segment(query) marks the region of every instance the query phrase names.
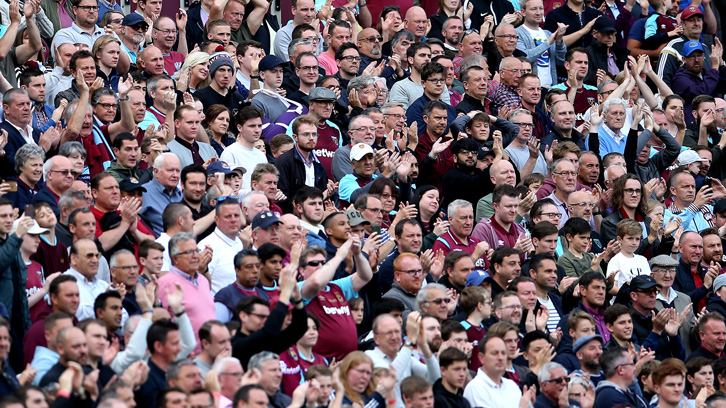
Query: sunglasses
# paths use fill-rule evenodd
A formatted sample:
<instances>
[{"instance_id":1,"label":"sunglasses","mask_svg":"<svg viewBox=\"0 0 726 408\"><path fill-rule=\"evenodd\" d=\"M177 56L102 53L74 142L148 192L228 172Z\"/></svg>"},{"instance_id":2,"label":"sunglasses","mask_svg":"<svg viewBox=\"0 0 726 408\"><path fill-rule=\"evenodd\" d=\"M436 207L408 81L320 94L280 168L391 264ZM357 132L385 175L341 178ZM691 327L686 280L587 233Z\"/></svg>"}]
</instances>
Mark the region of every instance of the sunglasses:
<instances>
[{"instance_id":1,"label":"sunglasses","mask_svg":"<svg viewBox=\"0 0 726 408\"><path fill-rule=\"evenodd\" d=\"M312 260L314 261L309 261L304 265L307 266L312 266L317 267L323 265L325 265L327 261L323 260Z\"/></svg>"}]
</instances>

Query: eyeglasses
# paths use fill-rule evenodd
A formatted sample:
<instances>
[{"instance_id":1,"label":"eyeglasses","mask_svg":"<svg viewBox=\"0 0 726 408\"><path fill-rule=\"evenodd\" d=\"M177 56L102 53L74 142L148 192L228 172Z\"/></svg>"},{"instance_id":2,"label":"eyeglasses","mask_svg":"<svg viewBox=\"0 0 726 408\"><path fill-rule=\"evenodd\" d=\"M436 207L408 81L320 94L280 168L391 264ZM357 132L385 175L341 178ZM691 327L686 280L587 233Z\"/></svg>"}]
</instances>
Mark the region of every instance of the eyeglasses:
<instances>
[{"instance_id":1,"label":"eyeglasses","mask_svg":"<svg viewBox=\"0 0 726 408\"><path fill-rule=\"evenodd\" d=\"M558 212L554 213L541 213L541 216L545 216L549 218L561 218L562 215Z\"/></svg>"},{"instance_id":2,"label":"eyeglasses","mask_svg":"<svg viewBox=\"0 0 726 408\"><path fill-rule=\"evenodd\" d=\"M560 172L553 172L553 174L560 175L566 177L574 177L578 174L574 171L564 171Z\"/></svg>"},{"instance_id":3,"label":"eyeglasses","mask_svg":"<svg viewBox=\"0 0 726 408\"><path fill-rule=\"evenodd\" d=\"M616 367L631 366L635 366L635 364L631 362L630 363L626 363L617 365Z\"/></svg>"},{"instance_id":4,"label":"eyeglasses","mask_svg":"<svg viewBox=\"0 0 726 408\"><path fill-rule=\"evenodd\" d=\"M498 309L507 309L518 310L522 310L523 308L523 306L521 305L510 305L506 306L503 306Z\"/></svg>"},{"instance_id":5,"label":"eyeglasses","mask_svg":"<svg viewBox=\"0 0 726 408\"><path fill-rule=\"evenodd\" d=\"M579 203L575 203L571 204L571 206L584 207L594 208L594 204L593 203L581 202Z\"/></svg>"},{"instance_id":6,"label":"eyeglasses","mask_svg":"<svg viewBox=\"0 0 726 408\"><path fill-rule=\"evenodd\" d=\"M458 152L460 153L458 154L463 154L467 156L471 155L475 155L479 152L476 151L462 150Z\"/></svg>"},{"instance_id":7,"label":"eyeglasses","mask_svg":"<svg viewBox=\"0 0 726 408\"><path fill-rule=\"evenodd\" d=\"M341 58L349 62L359 62L363 59L359 56L344 56Z\"/></svg>"},{"instance_id":8,"label":"eyeglasses","mask_svg":"<svg viewBox=\"0 0 726 408\"><path fill-rule=\"evenodd\" d=\"M469 35L473 33L480 34L480 32L476 29L469 29L464 32L464 36Z\"/></svg>"},{"instance_id":9,"label":"eyeglasses","mask_svg":"<svg viewBox=\"0 0 726 408\"><path fill-rule=\"evenodd\" d=\"M684 58L690 59L703 60L705 59L705 54L701 54L697 55L690 55Z\"/></svg>"},{"instance_id":10,"label":"eyeglasses","mask_svg":"<svg viewBox=\"0 0 726 408\"><path fill-rule=\"evenodd\" d=\"M62 170L49 170L49 172L57 173L61 174L65 177L71 175L74 177L76 177L80 174L77 172L69 169L66 169Z\"/></svg>"},{"instance_id":11,"label":"eyeglasses","mask_svg":"<svg viewBox=\"0 0 726 408\"><path fill-rule=\"evenodd\" d=\"M364 131L368 130L372 132L374 132L376 131L376 127L374 126L370 126L372 127L362 127L350 129L350 130L357 131Z\"/></svg>"},{"instance_id":12,"label":"eyeglasses","mask_svg":"<svg viewBox=\"0 0 726 408\"><path fill-rule=\"evenodd\" d=\"M379 35L380 36L372 36L364 38L359 38L360 41L373 42L383 42L383 37Z\"/></svg>"},{"instance_id":13,"label":"eyeglasses","mask_svg":"<svg viewBox=\"0 0 726 408\"><path fill-rule=\"evenodd\" d=\"M398 120L402 120L401 119L405 120L407 119L406 115L400 114L384 114L384 116L391 116Z\"/></svg>"},{"instance_id":14,"label":"eyeglasses","mask_svg":"<svg viewBox=\"0 0 726 408\"><path fill-rule=\"evenodd\" d=\"M425 81L434 83L438 84L441 84L445 82L445 79L443 78L430 78Z\"/></svg>"},{"instance_id":15,"label":"eyeglasses","mask_svg":"<svg viewBox=\"0 0 726 408\"><path fill-rule=\"evenodd\" d=\"M175 35L177 34L177 30L165 30L155 29L155 30L163 35L167 36L170 35Z\"/></svg>"},{"instance_id":16,"label":"eyeglasses","mask_svg":"<svg viewBox=\"0 0 726 408\"><path fill-rule=\"evenodd\" d=\"M675 275L676 273L676 268L672 268L666 269L659 268L657 269L652 269L652 273L664 273L664 275L666 274Z\"/></svg>"},{"instance_id":17,"label":"eyeglasses","mask_svg":"<svg viewBox=\"0 0 726 408\"><path fill-rule=\"evenodd\" d=\"M80 6L80 5L76 7L87 12L96 12L101 8L98 6L90 6L92 5Z\"/></svg>"},{"instance_id":18,"label":"eyeglasses","mask_svg":"<svg viewBox=\"0 0 726 408\"><path fill-rule=\"evenodd\" d=\"M86 253L84 256L85 258L90 259L94 258L96 259L100 258L100 253L96 252L97 253Z\"/></svg>"},{"instance_id":19,"label":"eyeglasses","mask_svg":"<svg viewBox=\"0 0 726 408\"><path fill-rule=\"evenodd\" d=\"M176 255L180 256L195 255L193 254L199 255L201 252L198 248L196 249L189 250L181 252L180 252Z\"/></svg>"},{"instance_id":20,"label":"eyeglasses","mask_svg":"<svg viewBox=\"0 0 726 408\"><path fill-rule=\"evenodd\" d=\"M423 269L417 269L413 270L399 270L399 272L404 273L415 276L418 275L423 275Z\"/></svg>"},{"instance_id":21,"label":"eyeglasses","mask_svg":"<svg viewBox=\"0 0 726 408\"><path fill-rule=\"evenodd\" d=\"M259 318L265 320L263 319L267 319L269 315L256 313L250 313L248 314Z\"/></svg>"},{"instance_id":22,"label":"eyeglasses","mask_svg":"<svg viewBox=\"0 0 726 408\"><path fill-rule=\"evenodd\" d=\"M556 377L558 378L553 378L549 380L545 381L548 382L560 384L567 382L567 377Z\"/></svg>"},{"instance_id":23,"label":"eyeglasses","mask_svg":"<svg viewBox=\"0 0 726 408\"><path fill-rule=\"evenodd\" d=\"M317 37L303 37L302 39L310 42L316 44L319 42L319 38Z\"/></svg>"},{"instance_id":24,"label":"eyeglasses","mask_svg":"<svg viewBox=\"0 0 726 408\"><path fill-rule=\"evenodd\" d=\"M106 110L115 109L113 110L117 109L117 105L115 104L97 103L96 106L100 106L102 108Z\"/></svg>"},{"instance_id":25,"label":"eyeglasses","mask_svg":"<svg viewBox=\"0 0 726 408\"><path fill-rule=\"evenodd\" d=\"M513 124L518 126L522 128L530 128L530 129L534 128L534 124L532 123L513 123Z\"/></svg>"},{"instance_id":26,"label":"eyeglasses","mask_svg":"<svg viewBox=\"0 0 726 408\"><path fill-rule=\"evenodd\" d=\"M113 19L109 21L112 23L117 24L122 23L123 19Z\"/></svg>"},{"instance_id":27,"label":"eyeglasses","mask_svg":"<svg viewBox=\"0 0 726 408\"><path fill-rule=\"evenodd\" d=\"M323 260L312 260L314 261L309 261L304 265L306 266L310 266L317 267L323 265L325 265L327 261Z\"/></svg>"},{"instance_id":28,"label":"eyeglasses","mask_svg":"<svg viewBox=\"0 0 726 408\"><path fill-rule=\"evenodd\" d=\"M642 194L642 190L640 189L636 189L626 188L625 190L624 188L624 193L628 195L640 195Z\"/></svg>"},{"instance_id":29,"label":"eyeglasses","mask_svg":"<svg viewBox=\"0 0 726 408\"><path fill-rule=\"evenodd\" d=\"M433 303L437 305L440 305L444 303L450 303L452 299L450 298L437 298L427 302Z\"/></svg>"},{"instance_id":30,"label":"eyeglasses","mask_svg":"<svg viewBox=\"0 0 726 408\"><path fill-rule=\"evenodd\" d=\"M599 94L601 95L608 96L616 90L614 88L613 90L607 91L603 91L603 92Z\"/></svg>"},{"instance_id":31,"label":"eyeglasses","mask_svg":"<svg viewBox=\"0 0 726 408\"><path fill-rule=\"evenodd\" d=\"M495 37L500 38L504 38L508 40L518 40L519 38L519 36L517 35L511 35L507 34L509 35L498 35Z\"/></svg>"}]
</instances>

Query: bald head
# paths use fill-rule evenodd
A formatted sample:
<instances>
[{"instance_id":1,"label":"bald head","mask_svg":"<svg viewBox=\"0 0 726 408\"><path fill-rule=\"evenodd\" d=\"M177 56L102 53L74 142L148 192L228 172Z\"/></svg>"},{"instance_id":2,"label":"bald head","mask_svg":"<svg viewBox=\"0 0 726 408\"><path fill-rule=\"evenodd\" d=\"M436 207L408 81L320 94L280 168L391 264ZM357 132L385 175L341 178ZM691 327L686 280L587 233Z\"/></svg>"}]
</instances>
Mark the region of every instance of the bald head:
<instances>
[{"instance_id":1,"label":"bald head","mask_svg":"<svg viewBox=\"0 0 726 408\"><path fill-rule=\"evenodd\" d=\"M406 13L405 18L404 24L405 28L413 33L417 41L421 41L421 39L425 36L428 18L424 9L417 6L415 6L408 9Z\"/></svg>"},{"instance_id":2,"label":"bald head","mask_svg":"<svg viewBox=\"0 0 726 408\"><path fill-rule=\"evenodd\" d=\"M508 184L512 186L516 186L516 176L513 165L507 160L500 160L491 165L490 170L490 176L492 183L496 186L504 184Z\"/></svg>"}]
</instances>

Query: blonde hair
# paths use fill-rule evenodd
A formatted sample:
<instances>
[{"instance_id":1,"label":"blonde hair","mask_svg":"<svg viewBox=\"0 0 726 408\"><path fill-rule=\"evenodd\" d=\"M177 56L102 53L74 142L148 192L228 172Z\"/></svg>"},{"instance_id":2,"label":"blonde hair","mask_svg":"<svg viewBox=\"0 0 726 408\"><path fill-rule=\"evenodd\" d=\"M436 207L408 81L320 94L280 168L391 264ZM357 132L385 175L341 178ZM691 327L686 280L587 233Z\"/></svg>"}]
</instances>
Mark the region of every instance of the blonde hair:
<instances>
[{"instance_id":1,"label":"blonde hair","mask_svg":"<svg viewBox=\"0 0 726 408\"><path fill-rule=\"evenodd\" d=\"M348 382L348 372L362 364L366 363L370 365L373 371L373 362L363 351L353 351L346 356L340 363L341 381L343 384L345 391L345 395L353 402L364 406L364 402L361 394L354 390L353 389ZM375 390L373 378L372 376L364 393L367 397L373 394Z\"/></svg>"},{"instance_id":2,"label":"blonde hair","mask_svg":"<svg viewBox=\"0 0 726 408\"><path fill-rule=\"evenodd\" d=\"M178 80L180 75L183 70L187 68L191 69L196 66L203 63L208 63L210 58L209 54L205 52L198 51L188 55L184 63L179 71L174 75L174 79ZM196 89L200 89L204 87L208 86L211 81L211 74L209 74L206 79L197 84Z\"/></svg>"},{"instance_id":3,"label":"blonde hair","mask_svg":"<svg viewBox=\"0 0 726 408\"><path fill-rule=\"evenodd\" d=\"M93 58L97 63L99 59L97 55L100 51L101 53L107 44L113 42L117 43L120 47L121 42L113 36L105 34L97 38L93 45L92 52Z\"/></svg>"}]
</instances>

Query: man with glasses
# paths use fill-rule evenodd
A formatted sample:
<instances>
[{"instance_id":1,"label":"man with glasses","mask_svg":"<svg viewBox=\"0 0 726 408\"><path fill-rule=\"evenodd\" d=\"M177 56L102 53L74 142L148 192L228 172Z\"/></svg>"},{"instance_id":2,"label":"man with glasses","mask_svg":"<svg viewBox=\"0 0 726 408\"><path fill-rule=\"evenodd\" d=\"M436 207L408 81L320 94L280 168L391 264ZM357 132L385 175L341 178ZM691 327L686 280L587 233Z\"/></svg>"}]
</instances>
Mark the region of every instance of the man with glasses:
<instances>
[{"instance_id":1,"label":"man with glasses","mask_svg":"<svg viewBox=\"0 0 726 408\"><path fill-rule=\"evenodd\" d=\"M382 54L382 48L383 38L375 28L369 27L362 30L357 37L357 46L362 59L359 68L359 74L363 76L363 71L372 63L375 67L383 63L383 68L377 76L383 78L386 82L388 88L392 87L395 82L406 75L402 67L402 61L398 58L390 58Z\"/></svg>"},{"instance_id":2,"label":"man with glasses","mask_svg":"<svg viewBox=\"0 0 726 408\"><path fill-rule=\"evenodd\" d=\"M106 321L106 326L111 337L115 337L114 333L124 325L126 320L130 315L141 314L143 311L136 299L136 295L135 291L139 278L139 267L134 253L128 250L123 249L115 252L110 259L109 264L111 275L111 284L114 289L120 291L125 291L125 296L122 300L120 295L118 305L119 309L117 313L115 307L111 309L116 319L115 324L110 326L108 321ZM117 322L118 326L114 327ZM151 302L155 302L154 298Z\"/></svg>"},{"instance_id":3,"label":"man with glasses","mask_svg":"<svg viewBox=\"0 0 726 408\"><path fill-rule=\"evenodd\" d=\"M692 299L684 293L676 290L672 288L675 281L676 272L679 262L668 255L659 255L652 258L649 263L652 276L661 287L656 297L656 301L655 310L659 311L665 308L675 308L677 313L681 313L687 308L689 308L688 316L685 322L679 329L679 334L687 353L692 352L691 338L690 334L694 326L695 321L691 306ZM714 281L714 289L717 283ZM712 298L717 299L718 295ZM714 290L715 294L719 290Z\"/></svg>"},{"instance_id":4,"label":"man with glasses","mask_svg":"<svg viewBox=\"0 0 726 408\"><path fill-rule=\"evenodd\" d=\"M130 13L123 18L122 24L122 34L120 37L122 44L122 49L128 57L131 64L137 64L137 57L143 49L142 43L145 41L145 34L149 28L148 23L144 20L142 16L137 13Z\"/></svg>"},{"instance_id":5,"label":"man with glasses","mask_svg":"<svg viewBox=\"0 0 726 408\"><path fill-rule=\"evenodd\" d=\"M165 16L159 17L153 24L152 36L154 45L158 47L164 57L164 66L167 73L172 76L181 68L188 52L187 46L186 25L186 11L180 9L176 22L169 17ZM172 50L178 38L177 52Z\"/></svg>"},{"instance_id":6,"label":"man with glasses","mask_svg":"<svg viewBox=\"0 0 726 408\"><path fill-rule=\"evenodd\" d=\"M292 15L292 21L280 29L275 36L273 54L283 61L289 61L288 47L292 39L292 32L298 25L305 24L312 24L316 16L316 8L313 0L293 0L291 5ZM317 55L323 51L323 39L321 34L318 34Z\"/></svg>"},{"instance_id":7,"label":"man with glasses","mask_svg":"<svg viewBox=\"0 0 726 408\"><path fill-rule=\"evenodd\" d=\"M505 149L505 151L514 165L520 173L520 177L524 178L533 173L547 174L547 162L542 152L537 148L534 141L530 142L533 136L533 132L535 127L534 119L530 111L525 109L518 109L510 114L509 120L519 128L517 135Z\"/></svg>"},{"instance_id":8,"label":"man with glasses","mask_svg":"<svg viewBox=\"0 0 726 408\"><path fill-rule=\"evenodd\" d=\"M283 80L281 87L286 93L280 93L291 99L292 94L298 91L301 85L301 75L310 75L306 83L310 83L314 74L315 82L319 77L324 75L324 70L318 65L316 56L315 69L299 70L298 57L303 54L308 53L317 56L317 38L315 30L308 24L297 26L293 33L293 38L288 47L289 60L283 65ZM294 100L299 102L300 97L298 93L298 98ZM308 63L304 65L310 67Z\"/></svg>"},{"instance_id":9,"label":"man with glasses","mask_svg":"<svg viewBox=\"0 0 726 408\"><path fill-rule=\"evenodd\" d=\"M89 318L95 318L94 303L97 296L106 291L108 287L108 283L97 277L98 271L100 253L95 243L89 239L82 239L77 241L72 245L70 253L70 269L63 273L76 278L78 284L80 299L79 305L75 316L80 321Z\"/></svg>"},{"instance_id":10,"label":"man with glasses","mask_svg":"<svg viewBox=\"0 0 726 408\"><path fill-rule=\"evenodd\" d=\"M415 121L419 126L424 123L423 116L423 109L429 102L442 100L442 96L446 87L445 83L446 79L446 69L443 65L433 62L429 62L424 65L420 73L423 86L423 95L411 103L406 112L407 119L406 123L409 127ZM447 103L447 127L444 133L448 132L448 126L457 118L456 109Z\"/></svg>"},{"instance_id":11,"label":"man with glasses","mask_svg":"<svg viewBox=\"0 0 726 408\"><path fill-rule=\"evenodd\" d=\"M295 56L296 60L294 66L295 73L299 81L296 88L297 90L288 94L286 98L298 102L303 105L308 106L309 102L309 94L316 85L319 78L319 68L318 59L313 53L307 52L303 52Z\"/></svg>"},{"instance_id":12,"label":"man with glasses","mask_svg":"<svg viewBox=\"0 0 726 408\"><path fill-rule=\"evenodd\" d=\"M494 103L497 108L502 108L506 106L511 109L521 105L521 99L517 91L518 86L522 71L522 63L517 57L504 57L499 65L500 80L496 87L489 90L489 98Z\"/></svg>"},{"instance_id":13,"label":"man with glasses","mask_svg":"<svg viewBox=\"0 0 726 408\"><path fill-rule=\"evenodd\" d=\"M556 362L550 362L545 364L541 367L537 376L538 379L540 392L535 401L534 407L546 407L557 406L562 399L561 394L566 391L569 379L565 368L560 364ZM572 401L572 405L580 405L576 401Z\"/></svg>"},{"instance_id":14,"label":"man with glasses","mask_svg":"<svg viewBox=\"0 0 726 408\"><path fill-rule=\"evenodd\" d=\"M596 255L603 251L603 244L601 236L598 232L602 218L601 214L594 215L593 208L598 203L593 202L591 191L579 190L571 193L567 198L567 209L571 218L581 218L590 223L593 229L590 235L592 240L592 245L589 252Z\"/></svg>"},{"instance_id":15,"label":"man with glasses","mask_svg":"<svg viewBox=\"0 0 726 408\"><path fill-rule=\"evenodd\" d=\"M617 346L609 348L602 353L600 359L606 381L601 382L598 387L595 400L594 408L607 408L622 404L626 406L637 408L648 408L647 403L637 394L629 388L636 380L636 368L631 353L626 349Z\"/></svg>"},{"instance_id":16,"label":"man with glasses","mask_svg":"<svg viewBox=\"0 0 726 408\"><path fill-rule=\"evenodd\" d=\"M204 323L215 318L215 306L209 281L201 272L206 270L209 259L202 259L194 234L182 232L173 236L169 242L169 249L172 265L170 272L158 279L159 293L159 299L165 308L169 308L173 296L177 296L179 292L183 292L183 298L181 311L173 310L174 316L178 318L185 312L189 317L196 339L195 353L199 353L201 349L198 333Z\"/></svg>"},{"instance_id":17,"label":"man with glasses","mask_svg":"<svg viewBox=\"0 0 726 408\"><path fill-rule=\"evenodd\" d=\"M513 57L517 58L526 57L525 53L517 48L519 37L518 33L513 25L502 21L496 28L494 32L494 44L498 50L496 57L490 56L488 62L494 67L506 58ZM501 64L498 71L501 73Z\"/></svg>"},{"instance_id":18,"label":"man with glasses","mask_svg":"<svg viewBox=\"0 0 726 408\"><path fill-rule=\"evenodd\" d=\"M70 188L76 176L73 174L72 165L69 159L60 155L55 155L46 161L43 168L49 168L46 173L46 184L38 193L33 196L32 203L41 202L45 202L49 204L55 213L56 217L60 217L60 211L58 207L58 201L61 195Z\"/></svg>"},{"instance_id":19,"label":"man with glasses","mask_svg":"<svg viewBox=\"0 0 726 408\"><path fill-rule=\"evenodd\" d=\"M50 48L55 57L55 48L65 43L76 44L86 44L92 50L95 41L106 32L97 25L99 14L99 8L98 3L94 0L76 0L71 3L73 3L73 12L75 16L74 22L70 27L59 30L53 38L52 44ZM120 55L118 68L119 72L127 72L129 67L129 57L123 54ZM25 20L32 20L31 17Z\"/></svg>"},{"instance_id":20,"label":"man with glasses","mask_svg":"<svg viewBox=\"0 0 726 408\"><path fill-rule=\"evenodd\" d=\"M555 162L553 166L552 177L555 184L555 189L550 195L546 197L551 199L555 204L560 215L560 220L559 227L561 228L570 217L570 214L567 205L568 196L575 191L577 173L575 165L570 159L564 158Z\"/></svg>"},{"instance_id":21,"label":"man with glasses","mask_svg":"<svg viewBox=\"0 0 726 408\"><path fill-rule=\"evenodd\" d=\"M362 59L356 45L350 42L341 45L336 52L335 58L338 69L337 73L332 76L339 81L342 94L347 95L347 90L349 81L357 76L360 68Z\"/></svg>"},{"instance_id":22,"label":"man with glasses","mask_svg":"<svg viewBox=\"0 0 726 408\"><path fill-rule=\"evenodd\" d=\"M635 340L645 348L649 348L655 352L655 358L662 361L667 358L677 358L685 361L686 353L678 332L680 325L684 323L686 315L677 313L675 309L668 308L657 311L655 307L657 295L661 288L652 275L638 275L630 281L630 289L629 298L633 323L633 333ZM607 370L605 372L607 378Z\"/></svg>"},{"instance_id":23,"label":"man with glasses","mask_svg":"<svg viewBox=\"0 0 726 408\"><path fill-rule=\"evenodd\" d=\"M375 134L376 128L372 119L366 115L359 115L354 117L350 120L348 130L351 140L351 145L347 146L340 146L334 153L332 164L332 173L336 181L340 181L344 177L353 171L350 158L352 146L362 144L372 146L375 141Z\"/></svg>"}]
</instances>

